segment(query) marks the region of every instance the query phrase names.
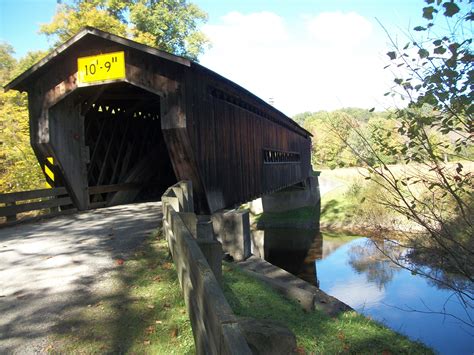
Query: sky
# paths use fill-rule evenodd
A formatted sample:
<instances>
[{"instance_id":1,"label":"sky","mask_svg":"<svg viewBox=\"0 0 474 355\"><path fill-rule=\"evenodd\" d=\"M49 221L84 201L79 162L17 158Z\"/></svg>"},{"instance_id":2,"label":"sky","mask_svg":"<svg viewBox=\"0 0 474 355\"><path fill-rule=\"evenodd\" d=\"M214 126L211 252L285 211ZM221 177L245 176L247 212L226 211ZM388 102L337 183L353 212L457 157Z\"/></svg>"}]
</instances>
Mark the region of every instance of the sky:
<instances>
[{"instance_id":1,"label":"sky","mask_svg":"<svg viewBox=\"0 0 474 355\"><path fill-rule=\"evenodd\" d=\"M196 0L192 1L209 14L209 21L201 27L213 45L199 59L201 64L237 83L266 101L272 101L275 107L290 116L306 111L333 110L345 107L375 108L381 110L402 104L382 95L392 87L394 73L382 68L389 62L385 52L390 50L389 40L378 20L388 30L396 41L407 42L407 33L415 26L422 23L421 14L424 0ZM50 48L52 44L42 35L38 34L39 25L51 21L56 9L56 0L0 0L0 41L6 41L14 47L16 57L20 58L29 51Z\"/></svg>"}]
</instances>

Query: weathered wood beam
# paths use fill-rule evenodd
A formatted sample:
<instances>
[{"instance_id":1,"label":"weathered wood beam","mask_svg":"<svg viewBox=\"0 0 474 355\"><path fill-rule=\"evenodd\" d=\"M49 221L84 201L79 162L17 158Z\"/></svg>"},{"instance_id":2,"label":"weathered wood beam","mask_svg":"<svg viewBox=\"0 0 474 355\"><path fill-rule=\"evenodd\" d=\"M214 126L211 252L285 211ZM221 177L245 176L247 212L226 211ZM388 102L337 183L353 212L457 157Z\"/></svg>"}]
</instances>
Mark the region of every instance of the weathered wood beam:
<instances>
[{"instance_id":1,"label":"weathered wood beam","mask_svg":"<svg viewBox=\"0 0 474 355\"><path fill-rule=\"evenodd\" d=\"M56 198L43 201L12 205L4 207L0 207L0 216L10 216L15 215L19 213L31 211L38 210L65 205L72 204L72 201L70 197L64 197L60 198Z\"/></svg>"},{"instance_id":2,"label":"weathered wood beam","mask_svg":"<svg viewBox=\"0 0 474 355\"><path fill-rule=\"evenodd\" d=\"M66 188L62 187L58 187L60 188L43 189L28 191L14 192L12 193L0 194L0 203L8 203L41 198L49 197L53 197L67 194Z\"/></svg>"}]
</instances>

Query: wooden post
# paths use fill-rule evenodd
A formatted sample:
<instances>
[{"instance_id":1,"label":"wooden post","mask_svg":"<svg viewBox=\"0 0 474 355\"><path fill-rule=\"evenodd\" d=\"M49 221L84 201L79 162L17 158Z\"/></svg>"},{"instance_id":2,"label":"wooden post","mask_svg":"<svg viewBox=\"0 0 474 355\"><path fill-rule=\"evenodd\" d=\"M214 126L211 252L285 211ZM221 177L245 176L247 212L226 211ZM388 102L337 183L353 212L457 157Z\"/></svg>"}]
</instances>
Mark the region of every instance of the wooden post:
<instances>
[{"instance_id":1,"label":"wooden post","mask_svg":"<svg viewBox=\"0 0 474 355\"><path fill-rule=\"evenodd\" d=\"M12 215L7 215L6 217L6 221L8 222L12 222L17 220L17 218L16 213ZM6 203L6 207L11 206L15 206L16 204L16 202L14 201L10 202L8 202Z\"/></svg>"}]
</instances>

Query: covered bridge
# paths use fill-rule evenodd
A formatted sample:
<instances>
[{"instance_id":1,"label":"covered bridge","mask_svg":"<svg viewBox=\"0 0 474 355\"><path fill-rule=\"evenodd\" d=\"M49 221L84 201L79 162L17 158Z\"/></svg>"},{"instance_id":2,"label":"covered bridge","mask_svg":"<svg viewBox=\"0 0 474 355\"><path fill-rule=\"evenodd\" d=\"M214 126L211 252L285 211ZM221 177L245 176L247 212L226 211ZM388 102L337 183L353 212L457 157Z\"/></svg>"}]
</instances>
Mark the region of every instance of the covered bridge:
<instances>
[{"instance_id":1,"label":"covered bridge","mask_svg":"<svg viewBox=\"0 0 474 355\"><path fill-rule=\"evenodd\" d=\"M41 165L54 171L54 186L65 186L76 207L82 210L90 208L93 201L89 190L102 185L127 185L126 190L94 196L108 205L146 200L158 200L165 189L179 180L189 180L193 183L195 210L201 214L208 214L305 181L311 174L310 159L311 135L292 120L248 91L197 63L94 28L85 28L38 63L8 84L5 88L28 92L31 144Z\"/></svg>"}]
</instances>

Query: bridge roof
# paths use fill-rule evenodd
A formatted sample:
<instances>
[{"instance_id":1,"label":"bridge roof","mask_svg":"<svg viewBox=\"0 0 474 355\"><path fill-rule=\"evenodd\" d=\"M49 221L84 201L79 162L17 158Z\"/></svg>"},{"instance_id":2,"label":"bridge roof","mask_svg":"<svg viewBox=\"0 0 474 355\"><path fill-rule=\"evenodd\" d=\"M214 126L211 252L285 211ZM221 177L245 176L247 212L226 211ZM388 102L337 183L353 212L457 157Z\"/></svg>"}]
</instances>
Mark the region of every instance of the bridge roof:
<instances>
[{"instance_id":1,"label":"bridge roof","mask_svg":"<svg viewBox=\"0 0 474 355\"><path fill-rule=\"evenodd\" d=\"M98 37L135 49L145 52L149 54L175 62L188 67L191 66L191 61L183 57L177 56L140 43L106 32L90 26L86 26L79 32L54 50L34 65L14 79L9 83L4 86L5 90L15 89L18 90L24 90L24 88L30 80L37 72L42 70L46 66L63 56L68 48L72 46L79 41L92 36Z\"/></svg>"},{"instance_id":2,"label":"bridge roof","mask_svg":"<svg viewBox=\"0 0 474 355\"><path fill-rule=\"evenodd\" d=\"M291 126L305 136L312 136L312 134L299 125L283 113L268 103L239 85L209 69L184 57L178 56L134 41L123 37L106 32L90 26L86 26L79 32L67 41L58 47L30 68L4 86L5 91L12 89L26 92L28 88L44 70L68 55L68 49L77 43L88 39L101 38L132 49L173 62L184 67L198 69L210 76L233 87L239 91L251 96L262 105L286 118L286 125Z\"/></svg>"}]
</instances>

